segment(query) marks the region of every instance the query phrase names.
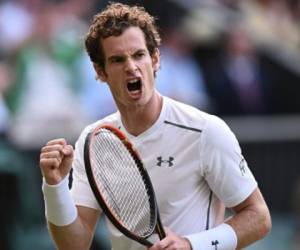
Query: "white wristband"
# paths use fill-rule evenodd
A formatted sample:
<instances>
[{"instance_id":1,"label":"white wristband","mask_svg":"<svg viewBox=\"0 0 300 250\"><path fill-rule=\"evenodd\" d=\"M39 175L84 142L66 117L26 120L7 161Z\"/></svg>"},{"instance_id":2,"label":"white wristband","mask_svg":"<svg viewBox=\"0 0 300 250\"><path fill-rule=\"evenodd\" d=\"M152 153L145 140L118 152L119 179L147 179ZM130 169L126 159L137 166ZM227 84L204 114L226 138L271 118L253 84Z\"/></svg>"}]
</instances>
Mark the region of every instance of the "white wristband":
<instances>
[{"instance_id":1,"label":"white wristband","mask_svg":"<svg viewBox=\"0 0 300 250\"><path fill-rule=\"evenodd\" d=\"M237 237L235 232L231 226L225 223L222 224L209 230L194 234L186 236L184 237L189 240L193 250L235 250L237 246Z\"/></svg>"},{"instance_id":2,"label":"white wristband","mask_svg":"<svg viewBox=\"0 0 300 250\"><path fill-rule=\"evenodd\" d=\"M59 184L55 185L51 185L47 184L43 178L43 182L42 189L44 194L45 208L45 215L48 221L57 226L65 226L70 224L76 220L77 216L77 209L69 191L68 182L69 179L67 175Z\"/></svg>"}]
</instances>

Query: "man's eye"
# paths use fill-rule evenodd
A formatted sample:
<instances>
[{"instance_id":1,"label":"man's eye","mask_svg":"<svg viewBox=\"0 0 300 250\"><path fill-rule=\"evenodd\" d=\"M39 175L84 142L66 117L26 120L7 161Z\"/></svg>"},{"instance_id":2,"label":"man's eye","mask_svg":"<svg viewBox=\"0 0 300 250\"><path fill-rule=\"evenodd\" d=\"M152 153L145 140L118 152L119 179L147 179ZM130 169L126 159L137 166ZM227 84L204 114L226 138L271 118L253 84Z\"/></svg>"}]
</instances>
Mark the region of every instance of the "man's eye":
<instances>
[{"instance_id":1,"label":"man's eye","mask_svg":"<svg viewBox=\"0 0 300 250\"><path fill-rule=\"evenodd\" d=\"M111 59L111 63L119 63L123 62L123 59L120 57L116 57Z\"/></svg>"},{"instance_id":2,"label":"man's eye","mask_svg":"<svg viewBox=\"0 0 300 250\"><path fill-rule=\"evenodd\" d=\"M135 58L139 59L143 57L144 55L144 53L142 52L135 54Z\"/></svg>"}]
</instances>

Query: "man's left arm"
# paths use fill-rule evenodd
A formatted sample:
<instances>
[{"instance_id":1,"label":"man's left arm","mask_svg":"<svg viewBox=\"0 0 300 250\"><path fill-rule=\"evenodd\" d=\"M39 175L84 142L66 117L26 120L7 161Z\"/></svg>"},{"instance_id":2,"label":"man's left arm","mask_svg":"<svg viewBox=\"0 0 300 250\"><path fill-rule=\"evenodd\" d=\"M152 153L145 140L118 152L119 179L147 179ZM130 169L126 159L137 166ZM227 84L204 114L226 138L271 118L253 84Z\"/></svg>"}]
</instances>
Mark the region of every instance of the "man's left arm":
<instances>
[{"instance_id":1,"label":"man's left arm","mask_svg":"<svg viewBox=\"0 0 300 250\"><path fill-rule=\"evenodd\" d=\"M259 189L260 188L256 188L252 194L244 201L238 205L232 208L235 214L226 220L225 223L229 224L234 230L237 236L237 249L243 248L263 238L271 229L272 225L269 210Z\"/></svg>"},{"instance_id":2,"label":"man's left arm","mask_svg":"<svg viewBox=\"0 0 300 250\"><path fill-rule=\"evenodd\" d=\"M210 242L209 238L228 237L231 237L233 233L237 240L236 247L230 246L233 243L228 243L221 247L221 249L232 250L237 249L241 249L263 238L271 229L271 219L269 210L259 189L260 188L256 188L251 195L238 205L232 208L234 215L226 219L223 224L217 227L194 235L194 239L193 243L190 242L191 238L179 236L167 229L166 231L167 237L153 245L149 250L172 249L191 250L204 249L206 250L208 246L206 241ZM235 239L226 239L230 242L235 241ZM213 249L211 245L209 249ZM233 229L234 232L229 232Z\"/></svg>"}]
</instances>

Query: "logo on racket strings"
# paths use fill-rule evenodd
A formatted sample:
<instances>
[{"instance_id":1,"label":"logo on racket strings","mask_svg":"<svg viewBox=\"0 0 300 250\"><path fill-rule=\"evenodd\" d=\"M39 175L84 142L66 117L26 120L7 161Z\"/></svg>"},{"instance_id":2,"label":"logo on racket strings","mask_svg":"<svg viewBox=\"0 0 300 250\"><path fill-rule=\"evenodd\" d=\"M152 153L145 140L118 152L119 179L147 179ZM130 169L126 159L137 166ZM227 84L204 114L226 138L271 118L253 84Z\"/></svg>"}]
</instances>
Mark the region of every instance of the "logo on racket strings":
<instances>
[{"instance_id":1,"label":"logo on racket strings","mask_svg":"<svg viewBox=\"0 0 300 250\"><path fill-rule=\"evenodd\" d=\"M169 157L168 159L164 159L160 156L161 157L157 157L157 163L156 165L160 167L161 167L165 166L170 167L174 166L173 160L174 162L174 157Z\"/></svg>"}]
</instances>

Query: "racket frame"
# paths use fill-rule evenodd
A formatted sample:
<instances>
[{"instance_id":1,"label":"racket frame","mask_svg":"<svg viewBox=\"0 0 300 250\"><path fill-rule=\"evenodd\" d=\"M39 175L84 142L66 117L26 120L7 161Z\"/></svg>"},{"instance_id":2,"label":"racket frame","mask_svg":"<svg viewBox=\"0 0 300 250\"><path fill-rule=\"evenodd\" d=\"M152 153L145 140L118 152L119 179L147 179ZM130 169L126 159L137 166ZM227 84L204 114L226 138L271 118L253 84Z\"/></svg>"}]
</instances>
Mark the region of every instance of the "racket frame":
<instances>
[{"instance_id":1,"label":"racket frame","mask_svg":"<svg viewBox=\"0 0 300 250\"><path fill-rule=\"evenodd\" d=\"M95 197L98 202L104 213L116 228L120 231L126 236L146 246L151 246L153 245L147 238L151 236L155 232L157 233L160 239L163 239L166 235L164 231L160 217L154 190L150 177L141 160L137 151L133 149L133 145L121 131L113 126L109 124L103 124L96 127L93 131L89 132L86 138L84 146L84 158L85 168L90 185ZM155 226L152 231L142 237L136 235L126 228L114 215L109 208L95 181L91 165L90 158L90 152L89 150L92 138L97 134L100 129L106 129L114 133L123 143L133 158L140 173L143 179L145 184L149 199L151 214L151 223L155 223Z\"/></svg>"}]
</instances>

